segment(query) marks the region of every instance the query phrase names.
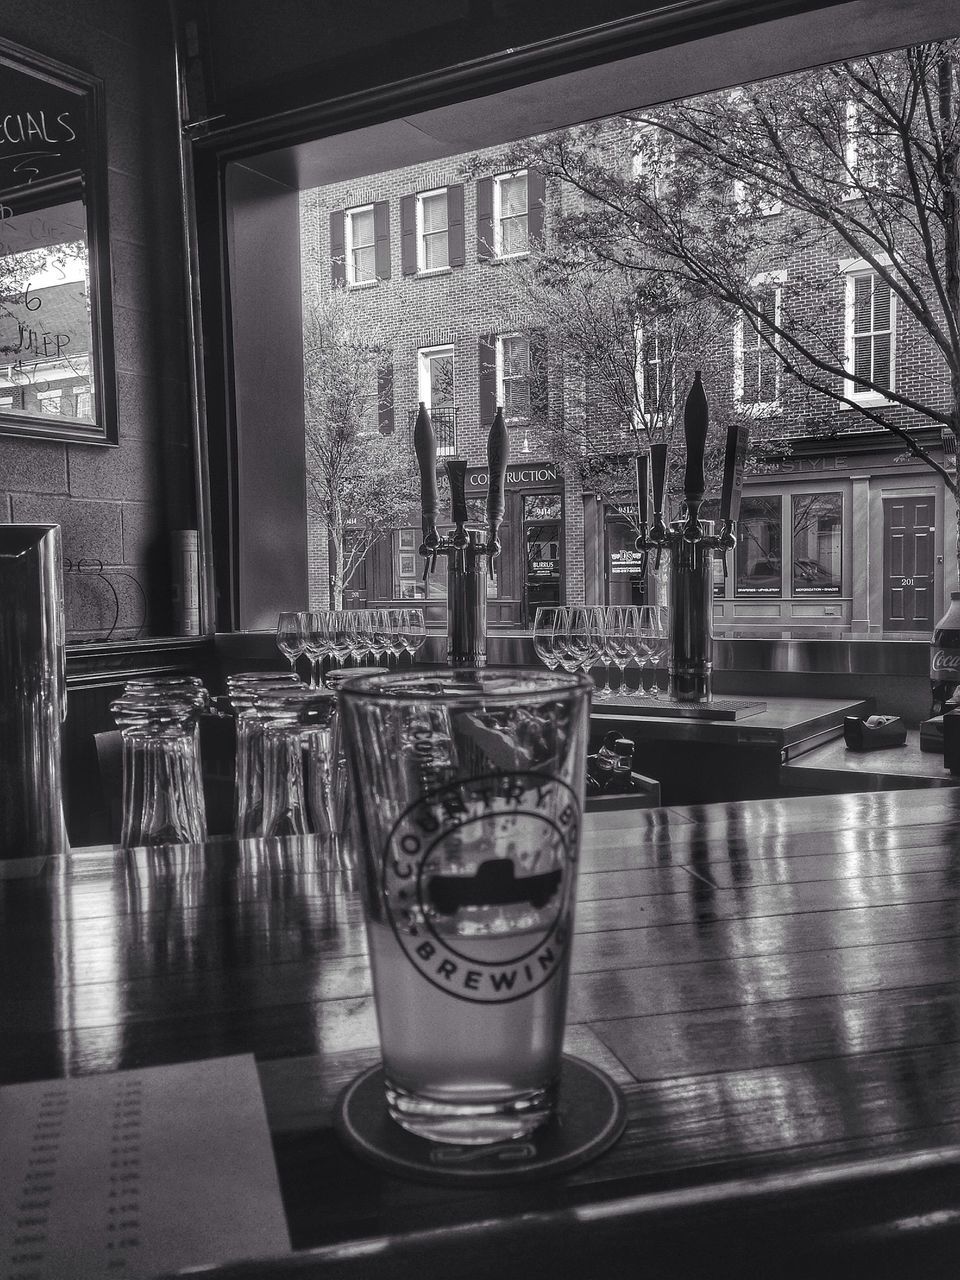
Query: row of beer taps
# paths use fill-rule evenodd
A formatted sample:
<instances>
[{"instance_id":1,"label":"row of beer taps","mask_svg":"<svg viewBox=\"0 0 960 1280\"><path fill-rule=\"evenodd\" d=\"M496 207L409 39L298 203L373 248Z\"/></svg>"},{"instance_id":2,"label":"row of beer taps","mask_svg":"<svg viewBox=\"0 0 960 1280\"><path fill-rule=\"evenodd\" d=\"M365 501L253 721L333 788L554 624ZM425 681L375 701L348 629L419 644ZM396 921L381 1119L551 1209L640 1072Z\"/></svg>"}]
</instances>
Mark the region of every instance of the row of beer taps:
<instances>
[{"instance_id":1,"label":"row of beer taps","mask_svg":"<svg viewBox=\"0 0 960 1280\"><path fill-rule=\"evenodd\" d=\"M642 552L641 575L646 573L648 553L656 549L655 567L659 568L662 551L667 547L676 559L678 568L693 567L696 546L719 550L723 555L726 574L726 553L735 546L750 426L743 422L731 423L726 436L718 531L708 533L700 517L705 491L704 468L709 412L699 369L684 404L684 427L686 458L683 484L685 508L684 518L667 525L664 518L669 445L663 441L652 442L648 452L636 456L636 474L638 501L638 534L635 545ZM650 482L652 478L653 520L649 521Z\"/></svg>"}]
</instances>

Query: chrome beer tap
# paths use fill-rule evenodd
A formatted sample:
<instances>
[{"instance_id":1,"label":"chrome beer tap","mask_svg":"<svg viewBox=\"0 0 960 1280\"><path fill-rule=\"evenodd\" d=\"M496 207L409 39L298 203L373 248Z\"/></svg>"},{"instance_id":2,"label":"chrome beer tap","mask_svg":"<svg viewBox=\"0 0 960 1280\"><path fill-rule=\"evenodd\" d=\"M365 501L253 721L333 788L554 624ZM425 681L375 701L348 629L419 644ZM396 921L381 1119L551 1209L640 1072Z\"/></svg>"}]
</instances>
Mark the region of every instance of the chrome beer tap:
<instances>
[{"instance_id":1,"label":"chrome beer tap","mask_svg":"<svg viewBox=\"0 0 960 1280\"><path fill-rule=\"evenodd\" d=\"M486 583L483 565L490 577L494 576L493 561L500 551L499 531L504 515L504 491L508 452L508 440L502 409L498 407L487 441L488 481L486 537L480 531L467 528L468 513L465 492L467 461L449 458L444 465L451 489L451 515L455 530L445 538L437 530L437 463L435 438L428 410L421 401L414 430L414 446L421 477L422 541L419 551L425 560L424 580L433 569L439 554L447 558L448 645L447 660L452 667L486 666Z\"/></svg>"},{"instance_id":2,"label":"chrome beer tap","mask_svg":"<svg viewBox=\"0 0 960 1280\"><path fill-rule=\"evenodd\" d=\"M721 529L717 535L712 522L701 521L700 512L705 492L704 461L709 415L700 372L696 372L684 409L686 464L684 476L685 517L666 524L663 517L668 445L659 442L650 446L654 513L649 533L646 528L645 473L638 458L638 488L640 492L640 529L635 548L645 553L657 549L657 568L664 548L670 557L670 647L669 672L671 696L679 703L699 703L712 699L713 632L713 553L725 553L736 544L736 528L747 443L747 427L731 425L727 435L720 517Z\"/></svg>"}]
</instances>

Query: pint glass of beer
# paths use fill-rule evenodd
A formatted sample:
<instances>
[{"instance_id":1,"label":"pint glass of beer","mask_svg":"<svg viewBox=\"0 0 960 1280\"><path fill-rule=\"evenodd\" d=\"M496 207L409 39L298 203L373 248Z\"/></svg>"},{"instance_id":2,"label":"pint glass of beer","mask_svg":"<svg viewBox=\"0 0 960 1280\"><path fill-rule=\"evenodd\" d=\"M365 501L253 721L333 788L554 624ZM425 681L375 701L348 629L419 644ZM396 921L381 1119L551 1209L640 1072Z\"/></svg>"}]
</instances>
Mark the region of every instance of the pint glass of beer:
<instances>
[{"instance_id":1,"label":"pint glass of beer","mask_svg":"<svg viewBox=\"0 0 960 1280\"><path fill-rule=\"evenodd\" d=\"M430 1140L474 1145L524 1137L554 1113L561 1061L585 776L591 683L585 676L535 669L473 668L401 671L350 680L339 693L353 814L352 839L360 868L388 1111L403 1128Z\"/></svg>"}]
</instances>

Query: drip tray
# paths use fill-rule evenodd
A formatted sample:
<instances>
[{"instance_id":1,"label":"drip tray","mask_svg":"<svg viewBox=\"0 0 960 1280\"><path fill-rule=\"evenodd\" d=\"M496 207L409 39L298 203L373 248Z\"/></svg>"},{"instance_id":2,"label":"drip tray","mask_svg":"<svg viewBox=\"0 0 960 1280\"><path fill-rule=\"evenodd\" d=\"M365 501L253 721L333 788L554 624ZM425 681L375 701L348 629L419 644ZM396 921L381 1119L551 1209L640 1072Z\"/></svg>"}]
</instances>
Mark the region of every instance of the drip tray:
<instances>
[{"instance_id":1,"label":"drip tray","mask_svg":"<svg viewBox=\"0 0 960 1280\"><path fill-rule=\"evenodd\" d=\"M698 703L679 702L664 696L654 699L633 694L618 694L608 700L594 698L592 710L596 713L611 710L626 709L654 717L711 720L737 720L761 713L767 709L765 701L730 698L715 698L708 702Z\"/></svg>"}]
</instances>

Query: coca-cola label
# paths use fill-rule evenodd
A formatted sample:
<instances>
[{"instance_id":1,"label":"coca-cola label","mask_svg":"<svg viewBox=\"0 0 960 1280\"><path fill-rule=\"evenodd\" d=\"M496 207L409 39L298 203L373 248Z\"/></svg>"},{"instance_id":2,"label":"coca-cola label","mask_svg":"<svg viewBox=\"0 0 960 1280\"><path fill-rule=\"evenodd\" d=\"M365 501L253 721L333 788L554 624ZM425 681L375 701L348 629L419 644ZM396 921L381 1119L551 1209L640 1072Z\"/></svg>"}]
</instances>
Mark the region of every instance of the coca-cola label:
<instances>
[{"instance_id":1,"label":"coca-cola label","mask_svg":"<svg viewBox=\"0 0 960 1280\"><path fill-rule=\"evenodd\" d=\"M939 648L932 651L930 668L931 678L936 678L942 674L954 677L960 682L960 649Z\"/></svg>"}]
</instances>

